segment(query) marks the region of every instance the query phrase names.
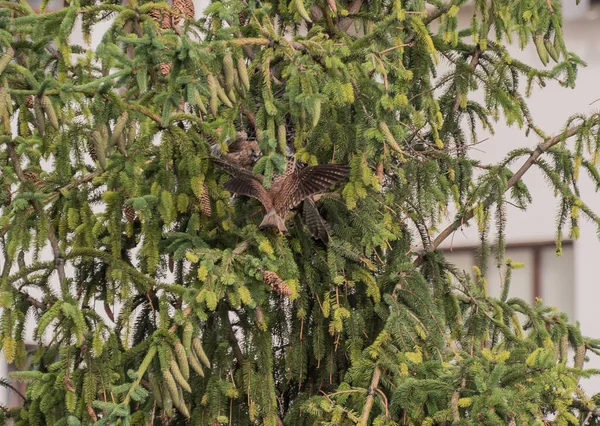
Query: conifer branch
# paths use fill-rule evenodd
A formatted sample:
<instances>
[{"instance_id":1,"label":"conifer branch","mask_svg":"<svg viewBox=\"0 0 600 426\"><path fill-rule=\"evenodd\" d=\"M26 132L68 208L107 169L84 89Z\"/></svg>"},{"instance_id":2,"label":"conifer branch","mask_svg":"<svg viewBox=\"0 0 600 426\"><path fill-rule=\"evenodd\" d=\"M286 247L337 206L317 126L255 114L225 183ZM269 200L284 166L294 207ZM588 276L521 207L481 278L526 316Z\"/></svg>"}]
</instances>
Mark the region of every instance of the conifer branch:
<instances>
[{"instance_id":1,"label":"conifer branch","mask_svg":"<svg viewBox=\"0 0 600 426\"><path fill-rule=\"evenodd\" d=\"M475 50L469 63L469 68L473 73L476 69L478 64L481 56L483 52L479 44L476 45ZM487 33L483 34L483 38L487 38L488 35L491 28L494 16L494 5L493 0L490 2L489 13L487 25ZM459 110L460 106L460 96L457 92L455 103L453 110L455 114Z\"/></svg>"},{"instance_id":2,"label":"conifer branch","mask_svg":"<svg viewBox=\"0 0 600 426\"><path fill-rule=\"evenodd\" d=\"M87 183L91 181L95 178L101 175L101 171L97 171L88 174L84 176L80 179L63 186L56 189L49 195L40 202L43 204L47 204L51 201L59 196L63 191L72 189L80 185ZM0 232L0 237L2 237L8 232L9 228L8 227ZM35 208L31 207L28 211L29 212Z\"/></svg>"},{"instance_id":3,"label":"conifer branch","mask_svg":"<svg viewBox=\"0 0 600 426\"><path fill-rule=\"evenodd\" d=\"M48 239L50 243L54 259L54 265L58 274L60 285L65 287L66 283L65 261L60 249L51 221L49 221L47 230L48 234ZM15 172L20 182L23 183L27 181L27 179L22 169L14 147L14 143L11 141L6 141L7 149ZM34 210L40 217L44 214L43 210L35 200L32 204Z\"/></svg>"},{"instance_id":4,"label":"conifer branch","mask_svg":"<svg viewBox=\"0 0 600 426\"><path fill-rule=\"evenodd\" d=\"M558 135L553 137L538 145L523 164L507 182L506 191L516 185L523 176L531 167L539 157L555 145L577 134L580 129L584 126L597 125L600 121L600 117L595 117L592 123L584 123L570 128ZM455 231L474 217L475 211L472 207L451 224L446 227L434 240L432 244L431 250L435 250ZM422 263L422 257L419 257L414 263L418 265ZM494 202L490 201L484 204L487 208Z\"/></svg>"}]
</instances>

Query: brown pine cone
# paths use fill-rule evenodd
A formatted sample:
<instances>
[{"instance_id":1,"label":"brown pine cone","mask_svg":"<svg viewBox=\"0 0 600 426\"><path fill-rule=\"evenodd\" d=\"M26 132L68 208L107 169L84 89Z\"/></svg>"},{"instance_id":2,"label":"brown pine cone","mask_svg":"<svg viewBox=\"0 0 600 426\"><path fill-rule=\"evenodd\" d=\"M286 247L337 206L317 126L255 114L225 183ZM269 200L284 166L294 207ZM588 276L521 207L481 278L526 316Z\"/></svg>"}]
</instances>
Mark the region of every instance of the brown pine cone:
<instances>
[{"instance_id":1,"label":"brown pine cone","mask_svg":"<svg viewBox=\"0 0 600 426\"><path fill-rule=\"evenodd\" d=\"M268 285L276 292L281 295L286 296L291 296L292 292L291 288L275 273L271 271L266 271L266 269L263 273L263 281Z\"/></svg>"},{"instance_id":2,"label":"brown pine cone","mask_svg":"<svg viewBox=\"0 0 600 426\"><path fill-rule=\"evenodd\" d=\"M34 106L34 97L33 95L30 95L26 96L26 104L27 108L32 109Z\"/></svg>"},{"instance_id":3,"label":"brown pine cone","mask_svg":"<svg viewBox=\"0 0 600 426\"><path fill-rule=\"evenodd\" d=\"M171 20L171 16L169 12L159 9L153 9L148 13L154 20L160 24L160 28L164 30L172 28Z\"/></svg>"},{"instance_id":4,"label":"brown pine cone","mask_svg":"<svg viewBox=\"0 0 600 426\"><path fill-rule=\"evenodd\" d=\"M175 24L179 23L181 16L182 15L190 19L195 19L195 8L192 0L173 0L173 4L174 20Z\"/></svg>"},{"instance_id":5,"label":"brown pine cone","mask_svg":"<svg viewBox=\"0 0 600 426\"><path fill-rule=\"evenodd\" d=\"M174 269L174 259L172 255L170 254L168 257L168 267L170 272L173 273Z\"/></svg>"},{"instance_id":6,"label":"brown pine cone","mask_svg":"<svg viewBox=\"0 0 600 426\"><path fill-rule=\"evenodd\" d=\"M24 175L27 180L33 181L37 181L38 179L38 174L32 171L27 171L23 173L25 174Z\"/></svg>"},{"instance_id":7,"label":"brown pine cone","mask_svg":"<svg viewBox=\"0 0 600 426\"><path fill-rule=\"evenodd\" d=\"M124 213L126 218L128 222L132 222L135 220L136 216L136 212L134 208L130 205L125 205L124 208Z\"/></svg>"},{"instance_id":8,"label":"brown pine cone","mask_svg":"<svg viewBox=\"0 0 600 426\"><path fill-rule=\"evenodd\" d=\"M89 144L88 145L88 150L89 154L93 161L97 161L98 159L98 157L95 145L93 144L95 143L91 143Z\"/></svg>"},{"instance_id":9,"label":"brown pine cone","mask_svg":"<svg viewBox=\"0 0 600 426\"><path fill-rule=\"evenodd\" d=\"M201 212L204 216L210 217L212 215L212 211L210 199L208 194L208 190L207 186L203 183L203 190L201 196L196 198L200 204L200 208Z\"/></svg>"},{"instance_id":10,"label":"brown pine cone","mask_svg":"<svg viewBox=\"0 0 600 426\"><path fill-rule=\"evenodd\" d=\"M161 63L160 65L159 63L159 68L162 75L165 76L169 74L171 69L172 65L171 63Z\"/></svg>"}]
</instances>

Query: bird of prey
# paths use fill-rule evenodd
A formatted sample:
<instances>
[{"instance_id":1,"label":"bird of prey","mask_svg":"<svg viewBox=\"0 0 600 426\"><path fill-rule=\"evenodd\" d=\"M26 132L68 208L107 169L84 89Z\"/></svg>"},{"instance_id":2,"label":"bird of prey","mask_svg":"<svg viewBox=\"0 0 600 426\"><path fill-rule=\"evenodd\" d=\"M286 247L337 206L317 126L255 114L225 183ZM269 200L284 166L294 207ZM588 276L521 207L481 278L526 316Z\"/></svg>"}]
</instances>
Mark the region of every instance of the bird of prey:
<instances>
[{"instance_id":1,"label":"bird of prey","mask_svg":"<svg viewBox=\"0 0 600 426\"><path fill-rule=\"evenodd\" d=\"M226 153L222 153L219 148L218 144L211 145L212 156L219 156L224 160L229 163L237 165L245 169L251 169L261 155L261 150L256 140L248 139L247 133L244 131L237 131L235 140L227 139L228 149Z\"/></svg>"},{"instance_id":2,"label":"bird of prey","mask_svg":"<svg viewBox=\"0 0 600 426\"><path fill-rule=\"evenodd\" d=\"M348 165L334 164L311 166L302 166L292 158L288 162L285 173L274 178L271 187L268 189L263 186L263 176L257 175L221 159L214 160L218 165L234 177L223 185L227 191L237 194L251 197L260 201L266 212L259 229L275 228L280 232L286 234L288 233L285 223L286 214L303 201L327 189L332 185L343 180L349 175L350 169ZM316 224L316 232L326 242L326 229L323 220L319 214L311 198L305 205L305 212L309 213L306 218L308 227L310 222Z\"/></svg>"}]
</instances>

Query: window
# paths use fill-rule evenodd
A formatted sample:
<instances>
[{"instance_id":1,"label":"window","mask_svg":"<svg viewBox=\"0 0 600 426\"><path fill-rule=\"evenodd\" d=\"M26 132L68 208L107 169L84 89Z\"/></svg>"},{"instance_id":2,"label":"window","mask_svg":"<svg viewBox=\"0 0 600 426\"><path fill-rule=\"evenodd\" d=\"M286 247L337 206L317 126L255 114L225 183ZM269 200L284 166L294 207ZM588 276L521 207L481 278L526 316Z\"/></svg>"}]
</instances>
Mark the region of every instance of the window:
<instances>
[{"instance_id":1,"label":"window","mask_svg":"<svg viewBox=\"0 0 600 426\"><path fill-rule=\"evenodd\" d=\"M22 369L17 369L14 363L9 365L3 357L0 360L4 365L0 367L0 371L5 372L9 383L17 392L11 389L4 388L4 394L0 401L0 404L6 406L7 408L18 407L23 404L23 398L18 394L25 395L26 389L26 383L22 381L10 378L9 374L15 371L28 370L32 353L37 349L36 345L25 344L25 350L28 355L28 359ZM1 376L4 376L4 373L0 373Z\"/></svg>"},{"instance_id":2,"label":"window","mask_svg":"<svg viewBox=\"0 0 600 426\"><path fill-rule=\"evenodd\" d=\"M513 270L512 275L509 297L518 297L532 303L539 297L543 300L545 305L557 307L561 312L565 312L570 318L574 318L574 294L573 290L574 268L573 246L572 241L564 241L562 247L562 257L555 256L555 242L507 244L506 257L525 264L524 268ZM472 273L472 266L476 264L476 247L471 247L446 248L442 250L446 259L462 270ZM486 275L489 295L495 297L500 297L504 268L497 269L494 257L490 256Z\"/></svg>"}]
</instances>

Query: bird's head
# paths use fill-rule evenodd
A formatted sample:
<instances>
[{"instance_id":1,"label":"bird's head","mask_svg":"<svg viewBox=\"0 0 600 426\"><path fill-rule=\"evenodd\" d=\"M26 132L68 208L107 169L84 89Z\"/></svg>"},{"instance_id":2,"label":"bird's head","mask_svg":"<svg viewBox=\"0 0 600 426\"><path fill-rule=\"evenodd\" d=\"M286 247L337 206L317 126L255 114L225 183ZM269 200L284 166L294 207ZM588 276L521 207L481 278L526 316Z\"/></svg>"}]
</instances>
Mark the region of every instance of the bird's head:
<instances>
[{"instance_id":1,"label":"bird's head","mask_svg":"<svg viewBox=\"0 0 600 426\"><path fill-rule=\"evenodd\" d=\"M258 144L256 141L252 141L247 143L247 150L248 154L252 157L253 162L256 162L262 155L262 153Z\"/></svg>"}]
</instances>

